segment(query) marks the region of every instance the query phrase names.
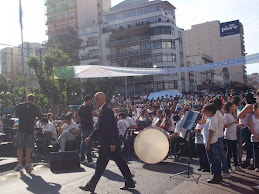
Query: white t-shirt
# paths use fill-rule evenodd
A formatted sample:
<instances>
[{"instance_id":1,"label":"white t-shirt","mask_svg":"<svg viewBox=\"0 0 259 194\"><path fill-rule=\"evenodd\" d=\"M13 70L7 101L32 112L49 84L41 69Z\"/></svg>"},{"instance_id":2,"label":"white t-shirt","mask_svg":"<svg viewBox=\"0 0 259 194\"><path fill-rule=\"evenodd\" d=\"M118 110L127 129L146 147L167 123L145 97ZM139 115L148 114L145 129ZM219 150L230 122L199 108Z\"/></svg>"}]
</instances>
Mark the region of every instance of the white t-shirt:
<instances>
[{"instance_id":1,"label":"white t-shirt","mask_svg":"<svg viewBox=\"0 0 259 194\"><path fill-rule=\"evenodd\" d=\"M236 135L237 124L235 123L233 124L227 128L225 128L225 130L224 135L225 139L230 140L237 140L237 133ZM225 113L224 116L224 124L229 124L235 122L236 120L233 115L229 113Z\"/></svg>"},{"instance_id":2,"label":"white t-shirt","mask_svg":"<svg viewBox=\"0 0 259 194\"><path fill-rule=\"evenodd\" d=\"M254 113L252 116L252 120L253 128L256 134L259 135L259 119L256 119ZM251 136L251 142L259 142L259 140L255 138L253 134Z\"/></svg>"},{"instance_id":3,"label":"white t-shirt","mask_svg":"<svg viewBox=\"0 0 259 194\"><path fill-rule=\"evenodd\" d=\"M75 130L79 130L79 125L73 121L72 120L71 124L68 124L64 123L61 128L63 130L68 130L66 131Z\"/></svg>"},{"instance_id":4,"label":"white t-shirt","mask_svg":"<svg viewBox=\"0 0 259 194\"><path fill-rule=\"evenodd\" d=\"M204 144L203 136L202 132L195 132L195 143L198 144ZM206 124L197 124L195 128L196 129L203 129L205 125Z\"/></svg>"},{"instance_id":5,"label":"white t-shirt","mask_svg":"<svg viewBox=\"0 0 259 194\"><path fill-rule=\"evenodd\" d=\"M119 120L117 123L117 126L119 130L119 135L120 135L124 136L126 132L126 131L129 127L129 124L126 119L121 119L123 120Z\"/></svg>"},{"instance_id":6,"label":"white t-shirt","mask_svg":"<svg viewBox=\"0 0 259 194\"><path fill-rule=\"evenodd\" d=\"M217 110L215 115L216 119L215 117L216 121L214 122L217 122L216 131L216 135L217 133L218 138L220 138L224 136L224 130L223 132L224 126L224 117L220 111L218 110Z\"/></svg>"},{"instance_id":7,"label":"white t-shirt","mask_svg":"<svg viewBox=\"0 0 259 194\"><path fill-rule=\"evenodd\" d=\"M212 137L210 145L211 144L213 144L217 142L218 141L218 137L216 133L215 134L216 128L216 122L217 120L215 116L214 117L210 117L208 118L206 123L203 129L203 133L204 143L206 145L209 138L210 132L210 130L214 131L214 133Z\"/></svg>"},{"instance_id":8,"label":"white t-shirt","mask_svg":"<svg viewBox=\"0 0 259 194\"><path fill-rule=\"evenodd\" d=\"M126 119L129 125L129 127L136 126L137 125L133 118L129 117L126 118Z\"/></svg>"},{"instance_id":9,"label":"white t-shirt","mask_svg":"<svg viewBox=\"0 0 259 194\"><path fill-rule=\"evenodd\" d=\"M44 126L43 127L43 131L46 132L52 132L52 138L57 139L57 132L55 128L54 124L49 122L50 123L48 123Z\"/></svg>"}]
</instances>

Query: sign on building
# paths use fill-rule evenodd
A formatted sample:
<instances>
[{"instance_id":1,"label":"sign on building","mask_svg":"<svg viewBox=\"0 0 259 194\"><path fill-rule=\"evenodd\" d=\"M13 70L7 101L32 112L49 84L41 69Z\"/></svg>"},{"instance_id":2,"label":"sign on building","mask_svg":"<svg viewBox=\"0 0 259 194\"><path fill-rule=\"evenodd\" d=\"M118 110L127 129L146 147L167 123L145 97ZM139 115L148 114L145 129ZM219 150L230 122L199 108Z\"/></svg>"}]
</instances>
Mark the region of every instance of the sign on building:
<instances>
[{"instance_id":1,"label":"sign on building","mask_svg":"<svg viewBox=\"0 0 259 194\"><path fill-rule=\"evenodd\" d=\"M233 35L238 34L240 34L240 31L239 20L235 20L235 21L226 22L224 23L220 23L220 35L221 37Z\"/></svg>"}]
</instances>

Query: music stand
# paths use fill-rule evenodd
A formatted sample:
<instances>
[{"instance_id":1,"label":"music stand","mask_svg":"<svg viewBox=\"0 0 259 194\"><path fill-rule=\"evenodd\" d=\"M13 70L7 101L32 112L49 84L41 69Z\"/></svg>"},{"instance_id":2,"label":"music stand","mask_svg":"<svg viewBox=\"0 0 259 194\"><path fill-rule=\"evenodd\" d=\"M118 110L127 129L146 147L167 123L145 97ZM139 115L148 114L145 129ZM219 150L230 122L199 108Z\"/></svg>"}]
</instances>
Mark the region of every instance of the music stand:
<instances>
[{"instance_id":1,"label":"music stand","mask_svg":"<svg viewBox=\"0 0 259 194\"><path fill-rule=\"evenodd\" d=\"M190 178L190 174L194 180L197 184L198 182L198 181L201 176L201 174L196 173L192 171L190 171L190 143L191 131L195 129L196 126L198 121L200 118L200 113L195 111L187 111L182 121L180 126L188 131L187 132L186 137L189 137L187 149L187 170L174 174L173 174L169 177L172 178L172 177L186 173L187 173L187 177ZM196 180L195 177L192 175L195 174L199 175L199 176Z\"/></svg>"}]
</instances>

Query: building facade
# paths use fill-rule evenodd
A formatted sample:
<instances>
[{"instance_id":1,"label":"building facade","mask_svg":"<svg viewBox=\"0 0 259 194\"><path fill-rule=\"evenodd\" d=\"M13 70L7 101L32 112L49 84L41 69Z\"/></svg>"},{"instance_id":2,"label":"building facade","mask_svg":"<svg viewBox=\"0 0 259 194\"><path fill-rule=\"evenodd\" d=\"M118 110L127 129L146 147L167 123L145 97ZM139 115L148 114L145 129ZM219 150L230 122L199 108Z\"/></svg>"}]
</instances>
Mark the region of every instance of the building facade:
<instances>
[{"instance_id":1,"label":"building facade","mask_svg":"<svg viewBox=\"0 0 259 194\"><path fill-rule=\"evenodd\" d=\"M101 63L101 39L100 37L102 36L100 28L101 24L103 21L103 12L109 10L111 6L111 0L79 0L77 1L78 9L77 7L78 13L78 20L79 34L79 38L82 39L81 48L79 51L80 63L82 65L100 65Z\"/></svg>"},{"instance_id":2,"label":"building facade","mask_svg":"<svg viewBox=\"0 0 259 194\"><path fill-rule=\"evenodd\" d=\"M190 72L188 73L189 83L188 87L190 92L198 92L202 90L211 90L215 88L214 84L215 82L214 78L215 70L204 70L206 71L202 71ZM213 58L210 56L203 53L204 54L189 56L187 56L187 63L186 61L187 66L197 65L200 64L204 64L213 63Z\"/></svg>"},{"instance_id":3,"label":"building facade","mask_svg":"<svg viewBox=\"0 0 259 194\"><path fill-rule=\"evenodd\" d=\"M183 34L183 30L176 26L175 9L173 5L166 1L130 0L125 0L104 13L103 21L101 31L101 64L109 66L131 67L160 68L176 67L185 66L185 53L183 44L184 40ZM121 91L125 95L127 90L129 95L133 95L135 93L147 93L155 91L160 91L168 89L176 89L182 92L185 92L187 88L187 73L179 73L177 74L173 74L157 76L129 77L125 81L122 81Z\"/></svg>"},{"instance_id":4,"label":"building facade","mask_svg":"<svg viewBox=\"0 0 259 194\"><path fill-rule=\"evenodd\" d=\"M1 72L0 73L5 74L7 76L15 75L20 70L19 55L17 46L12 48L5 48L0 50L0 68Z\"/></svg>"},{"instance_id":5,"label":"building facade","mask_svg":"<svg viewBox=\"0 0 259 194\"><path fill-rule=\"evenodd\" d=\"M43 44L36 43L32 43L24 42L23 45L23 52L22 49L22 44L17 47L15 47L5 48L0 51L0 61L1 73L5 74L6 75L9 82L12 86L16 86L24 84L21 80L25 80L26 78L26 87L28 88L32 88L38 85L37 80L36 81L34 70L30 69L26 64L27 59L33 56L37 56L39 57L45 53L45 48L41 45ZM24 60L21 59L24 57Z\"/></svg>"},{"instance_id":6,"label":"building facade","mask_svg":"<svg viewBox=\"0 0 259 194\"><path fill-rule=\"evenodd\" d=\"M48 39L50 39L54 36L68 27L73 29L77 31L78 29L77 8L77 0L45 0L45 15L47 16L46 27L47 25L46 35L48 35Z\"/></svg>"},{"instance_id":7,"label":"building facade","mask_svg":"<svg viewBox=\"0 0 259 194\"><path fill-rule=\"evenodd\" d=\"M226 60L243 56L245 56L244 36L244 32L242 23L238 21L233 21L224 23L220 23L220 21L213 21L195 25L192 25L190 30L184 31L186 50L186 55L191 56L201 55L201 54L205 53L212 57L214 62ZM234 82L238 82L242 83L246 81L246 69L245 65L241 66L238 66L220 69L215 69L215 80L220 81L221 87L227 87L230 85L230 81Z\"/></svg>"}]
</instances>

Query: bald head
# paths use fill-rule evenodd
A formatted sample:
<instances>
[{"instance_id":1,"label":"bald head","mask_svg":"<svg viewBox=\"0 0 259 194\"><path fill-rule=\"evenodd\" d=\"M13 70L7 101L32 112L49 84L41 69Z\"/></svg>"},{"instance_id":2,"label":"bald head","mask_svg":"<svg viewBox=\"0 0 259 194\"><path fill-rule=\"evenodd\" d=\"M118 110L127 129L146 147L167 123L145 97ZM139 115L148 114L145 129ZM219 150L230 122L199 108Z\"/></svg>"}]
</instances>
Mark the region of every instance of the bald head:
<instances>
[{"instance_id":1,"label":"bald head","mask_svg":"<svg viewBox=\"0 0 259 194\"><path fill-rule=\"evenodd\" d=\"M95 94L94 97L95 102L98 107L101 107L104 103L105 105L106 99L106 97L104 93L103 92L99 92Z\"/></svg>"}]
</instances>

